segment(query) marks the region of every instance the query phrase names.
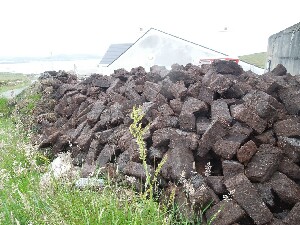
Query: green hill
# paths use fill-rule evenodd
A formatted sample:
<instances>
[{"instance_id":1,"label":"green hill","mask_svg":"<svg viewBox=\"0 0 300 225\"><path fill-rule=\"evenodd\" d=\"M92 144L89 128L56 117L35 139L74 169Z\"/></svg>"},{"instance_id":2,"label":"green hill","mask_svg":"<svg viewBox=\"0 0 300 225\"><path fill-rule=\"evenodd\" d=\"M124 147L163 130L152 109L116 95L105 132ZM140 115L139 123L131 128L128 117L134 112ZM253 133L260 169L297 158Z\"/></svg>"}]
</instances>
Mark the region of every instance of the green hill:
<instances>
[{"instance_id":1,"label":"green hill","mask_svg":"<svg viewBox=\"0 0 300 225\"><path fill-rule=\"evenodd\" d=\"M247 55L239 56L239 59L247 63L254 65L263 69L265 68L265 65L267 57L267 53L266 52L262 52L260 53L256 53Z\"/></svg>"}]
</instances>

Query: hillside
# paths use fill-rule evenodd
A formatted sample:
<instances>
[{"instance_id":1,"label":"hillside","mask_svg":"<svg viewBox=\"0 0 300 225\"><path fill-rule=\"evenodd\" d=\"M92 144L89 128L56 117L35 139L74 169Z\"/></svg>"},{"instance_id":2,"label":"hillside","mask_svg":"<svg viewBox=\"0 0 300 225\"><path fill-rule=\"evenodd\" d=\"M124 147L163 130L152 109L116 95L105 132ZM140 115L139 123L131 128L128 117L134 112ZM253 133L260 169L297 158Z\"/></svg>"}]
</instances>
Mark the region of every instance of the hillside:
<instances>
[{"instance_id":1,"label":"hillside","mask_svg":"<svg viewBox=\"0 0 300 225\"><path fill-rule=\"evenodd\" d=\"M259 52L261 53L256 53L247 55L239 56L239 59L243 61L256 66L263 69L265 68L265 64L267 56L267 53L265 52Z\"/></svg>"}]
</instances>

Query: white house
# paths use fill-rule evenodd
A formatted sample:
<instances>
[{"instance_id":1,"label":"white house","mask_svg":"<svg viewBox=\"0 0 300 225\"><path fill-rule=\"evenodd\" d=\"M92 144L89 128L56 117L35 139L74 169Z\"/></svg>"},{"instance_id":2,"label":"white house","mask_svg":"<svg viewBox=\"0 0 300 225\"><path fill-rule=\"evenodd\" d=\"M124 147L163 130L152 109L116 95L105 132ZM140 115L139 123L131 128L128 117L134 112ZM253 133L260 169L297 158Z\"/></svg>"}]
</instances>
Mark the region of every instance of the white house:
<instances>
[{"instance_id":1,"label":"white house","mask_svg":"<svg viewBox=\"0 0 300 225\"><path fill-rule=\"evenodd\" d=\"M151 28L144 34L133 44L125 44L111 45L99 64L100 72L107 74L112 73L114 69L123 68L130 71L132 67L143 66L148 71L151 66L156 65L163 66L170 68L172 64L177 63L183 65L190 63L198 65L200 59L207 59L224 58L229 57L228 55L220 52L170 34L157 29ZM263 74L263 70L259 68L241 61L240 64L245 70L251 70L256 73Z\"/></svg>"}]
</instances>

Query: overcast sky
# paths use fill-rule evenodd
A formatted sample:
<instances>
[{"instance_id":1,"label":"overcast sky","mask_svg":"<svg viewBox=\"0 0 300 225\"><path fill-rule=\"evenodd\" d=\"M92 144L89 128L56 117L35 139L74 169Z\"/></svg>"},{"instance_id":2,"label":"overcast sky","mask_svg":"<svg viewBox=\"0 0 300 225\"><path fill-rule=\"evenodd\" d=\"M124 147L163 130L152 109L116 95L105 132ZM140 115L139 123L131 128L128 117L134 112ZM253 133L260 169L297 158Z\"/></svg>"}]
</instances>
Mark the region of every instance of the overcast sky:
<instances>
[{"instance_id":1,"label":"overcast sky","mask_svg":"<svg viewBox=\"0 0 300 225\"><path fill-rule=\"evenodd\" d=\"M267 51L267 40L269 36L297 23L300 22L300 13L295 0L274 1L268 0L194 0L177 1L173 0L151 0L147 1L141 0L69 0L0 0L0 56L48 56L58 54L88 53L102 55L111 43L133 42L149 28L153 27L225 53L239 55L258 52ZM223 32L226 27L227 31Z\"/></svg>"}]
</instances>

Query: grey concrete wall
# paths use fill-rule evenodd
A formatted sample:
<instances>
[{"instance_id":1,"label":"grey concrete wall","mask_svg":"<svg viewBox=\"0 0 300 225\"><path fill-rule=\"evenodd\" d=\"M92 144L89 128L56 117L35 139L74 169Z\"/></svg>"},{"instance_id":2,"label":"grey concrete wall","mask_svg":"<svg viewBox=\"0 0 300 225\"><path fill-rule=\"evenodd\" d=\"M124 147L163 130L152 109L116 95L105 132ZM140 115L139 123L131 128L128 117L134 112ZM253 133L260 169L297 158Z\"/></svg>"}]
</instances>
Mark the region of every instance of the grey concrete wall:
<instances>
[{"instance_id":1,"label":"grey concrete wall","mask_svg":"<svg viewBox=\"0 0 300 225\"><path fill-rule=\"evenodd\" d=\"M287 71L293 75L300 75L300 22L284 30L269 37L268 42L267 60L271 60L270 68L271 70L276 67L276 65L280 64L284 65L287 69Z\"/></svg>"}]
</instances>

